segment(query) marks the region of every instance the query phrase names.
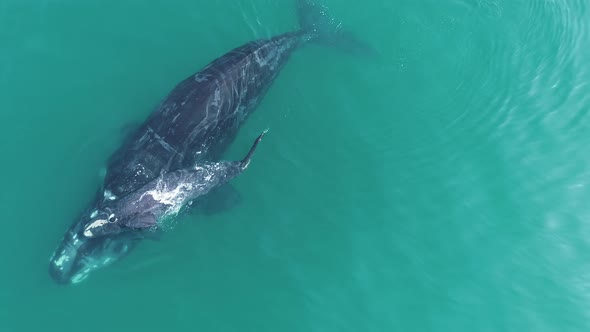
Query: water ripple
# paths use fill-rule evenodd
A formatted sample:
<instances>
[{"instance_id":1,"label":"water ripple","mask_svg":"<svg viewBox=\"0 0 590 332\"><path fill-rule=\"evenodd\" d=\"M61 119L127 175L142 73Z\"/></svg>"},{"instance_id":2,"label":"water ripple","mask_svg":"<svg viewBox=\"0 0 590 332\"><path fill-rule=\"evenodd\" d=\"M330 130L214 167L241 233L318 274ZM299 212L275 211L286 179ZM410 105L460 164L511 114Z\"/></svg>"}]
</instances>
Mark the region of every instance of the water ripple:
<instances>
[{"instance_id":1,"label":"water ripple","mask_svg":"<svg viewBox=\"0 0 590 332\"><path fill-rule=\"evenodd\" d=\"M441 53L441 66L450 64L456 77L455 84L442 89L446 98L433 98L417 105L420 116L429 126L431 134L405 156L414 159L416 164L426 168L435 163L453 163L457 156L481 149L494 142L505 140L515 131L538 127L555 134L566 135L584 124L582 120L588 112L588 74L590 70L587 65L588 25L587 17L588 5L582 0L561 2L543 1L530 1L525 4L501 1L481 1L464 3L445 15L453 17L452 22L472 31L469 35L461 35L461 45L453 44L452 27L445 31L437 31L448 41L447 49ZM470 136L478 138L462 143L461 138ZM445 53L452 53L453 61L445 60ZM477 29L487 25L494 25L496 29ZM442 161L439 151L445 151ZM536 112L522 112L532 108ZM426 21L432 18L420 18Z\"/></svg>"}]
</instances>

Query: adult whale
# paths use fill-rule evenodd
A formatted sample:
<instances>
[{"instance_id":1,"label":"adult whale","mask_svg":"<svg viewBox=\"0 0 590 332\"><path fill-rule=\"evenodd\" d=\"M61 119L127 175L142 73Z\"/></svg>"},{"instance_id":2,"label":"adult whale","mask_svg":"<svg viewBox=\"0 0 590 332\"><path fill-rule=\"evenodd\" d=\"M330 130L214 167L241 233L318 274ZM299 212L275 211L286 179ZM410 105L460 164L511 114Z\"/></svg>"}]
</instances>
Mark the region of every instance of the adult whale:
<instances>
[{"instance_id":1,"label":"adult whale","mask_svg":"<svg viewBox=\"0 0 590 332\"><path fill-rule=\"evenodd\" d=\"M240 126L257 105L294 51L308 42L320 42L355 52L370 50L340 29L340 25L327 15L326 8L308 0L296 1L301 29L268 39L252 41L227 53L177 85L141 126L114 154L109 161L103 185L87 208L69 228L50 260L49 271L54 281L65 284L81 282L93 271L115 262L136 246L138 242L150 234L149 230L157 229L163 219L173 216L186 204L228 181L245 169L252 153L240 162L215 162L234 138ZM262 134L253 146L253 151Z\"/></svg>"}]
</instances>

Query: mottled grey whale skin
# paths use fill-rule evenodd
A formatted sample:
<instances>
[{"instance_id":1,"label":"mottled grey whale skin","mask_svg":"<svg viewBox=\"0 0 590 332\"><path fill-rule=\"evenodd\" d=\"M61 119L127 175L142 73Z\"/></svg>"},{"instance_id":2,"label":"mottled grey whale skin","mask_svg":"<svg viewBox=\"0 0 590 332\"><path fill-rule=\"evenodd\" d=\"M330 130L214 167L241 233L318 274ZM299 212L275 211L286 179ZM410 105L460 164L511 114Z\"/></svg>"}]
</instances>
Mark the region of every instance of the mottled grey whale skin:
<instances>
[{"instance_id":1,"label":"mottled grey whale skin","mask_svg":"<svg viewBox=\"0 0 590 332\"><path fill-rule=\"evenodd\" d=\"M115 153L108 163L103 187L92 204L70 228L50 261L50 275L60 283L81 282L93 270L116 261L118 257L130 251L144 236L140 233L125 232L104 237L84 237L84 227L91 219L92 214L109 209L114 202L138 190L164 173L193 166L200 161L217 159L234 138L240 126L258 104L295 49L305 42L307 33L302 31L288 33L269 39L250 42L229 52L211 63L202 70L179 83L142 125Z\"/></svg>"},{"instance_id":2,"label":"mottled grey whale skin","mask_svg":"<svg viewBox=\"0 0 590 332\"><path fill-rule=\"evenodd\" d=\"M202 160L217 160L225 149L234 138L240 126L258 104L295 49L306 41L307 32L300 31L285 34L269 39L250 42L233 50L214 61L198 73L189 77L180 83L176 87L152 114L135 135L119 149L109 163L103 189L113 197L122 197L158 176L161 172L188 167Z\"/></svg>"},{"instance_id":3,"label":"mottled grey whale skin","mask_svg":"<svg viewBox=\"0 0 590 332\"><path fill-rule=\"evenodd\" d=\"M300 17L301 29L271 38L249 42L216 59L200 71L179 83L153 112L135 133L128 138L109 160L103 185L87 208L66 232L61 243L50 260L49 271L54 280L62 284L76 283L82 281L94 270L111 264L133 249L146 235L145 231L110 232L106 227L102 236L95 236L88 228L97 217L104 215L109 221L110 211L117 210L115 215L125 210L123 202L131 197L140 196L150 183L167 174L192 167L204 162L216 161L235 137L240 126L259 103L279 73L296 49L310 41L335 41L327 37L334 35L333 22L326 14L325 8L307 0L299 0L297 4ZM135 226L141 224L143 219L137 219Z\"/></svg>"}]
</instances>

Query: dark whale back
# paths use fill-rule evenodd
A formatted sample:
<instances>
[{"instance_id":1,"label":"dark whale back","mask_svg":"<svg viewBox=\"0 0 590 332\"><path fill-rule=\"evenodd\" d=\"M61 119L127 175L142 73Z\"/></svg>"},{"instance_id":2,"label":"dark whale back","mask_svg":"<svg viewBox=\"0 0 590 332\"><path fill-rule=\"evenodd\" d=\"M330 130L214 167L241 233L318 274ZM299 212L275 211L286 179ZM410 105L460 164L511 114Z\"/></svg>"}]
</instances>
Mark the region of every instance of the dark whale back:
<instances>
[{"instance_id":1,"label":"dark whale back","mask_svg":"<svg viewBox=\"0 0 590 332\"><path fill-rule=\"evenodd\" d=\"M118 197L126 195L166 172L188 167L201 160L217 160L235 136L239 127L260 101L295 49L305 41L305 32L299 31L285 34L269 39L250 42L229 52L211 63L195 75L190 76L176 86L139 129L113 156L109 162L103 189Z\"/></svg>"}]
</instances>

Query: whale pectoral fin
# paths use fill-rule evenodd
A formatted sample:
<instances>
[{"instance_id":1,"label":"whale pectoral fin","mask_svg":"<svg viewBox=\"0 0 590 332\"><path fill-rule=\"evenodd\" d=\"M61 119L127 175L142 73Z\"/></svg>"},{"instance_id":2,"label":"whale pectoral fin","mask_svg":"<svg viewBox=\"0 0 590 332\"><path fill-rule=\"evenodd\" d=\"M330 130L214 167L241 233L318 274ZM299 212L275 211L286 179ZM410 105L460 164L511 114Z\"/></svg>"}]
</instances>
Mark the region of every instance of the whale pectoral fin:
<instances>
[{"instance_id":1,"label":"whale pectoral fin","mask_svg":"<svg viewBox=\"0 0 590 332\"><path fill-rule=\"evenodd\" d=\"M153 214L149 213L144 215L138 216L125 221L124 223L125 227L138 229L149 228L157 225L157 221L156 217Z\"/></svg>"},{"instance_id":2,"label":"whale pectoral fin","mask_svg":"<svg viewBox=\"0 0 590 332\"><path fill-rule=\"evenodd\" d=\"M208 194L198 199L191 208L191 213L200 213L207 216L218 214L236 207L241 203L242 199L241 194L230 184L227 184L215 189Z\"/></svg>"}]
</instances>

